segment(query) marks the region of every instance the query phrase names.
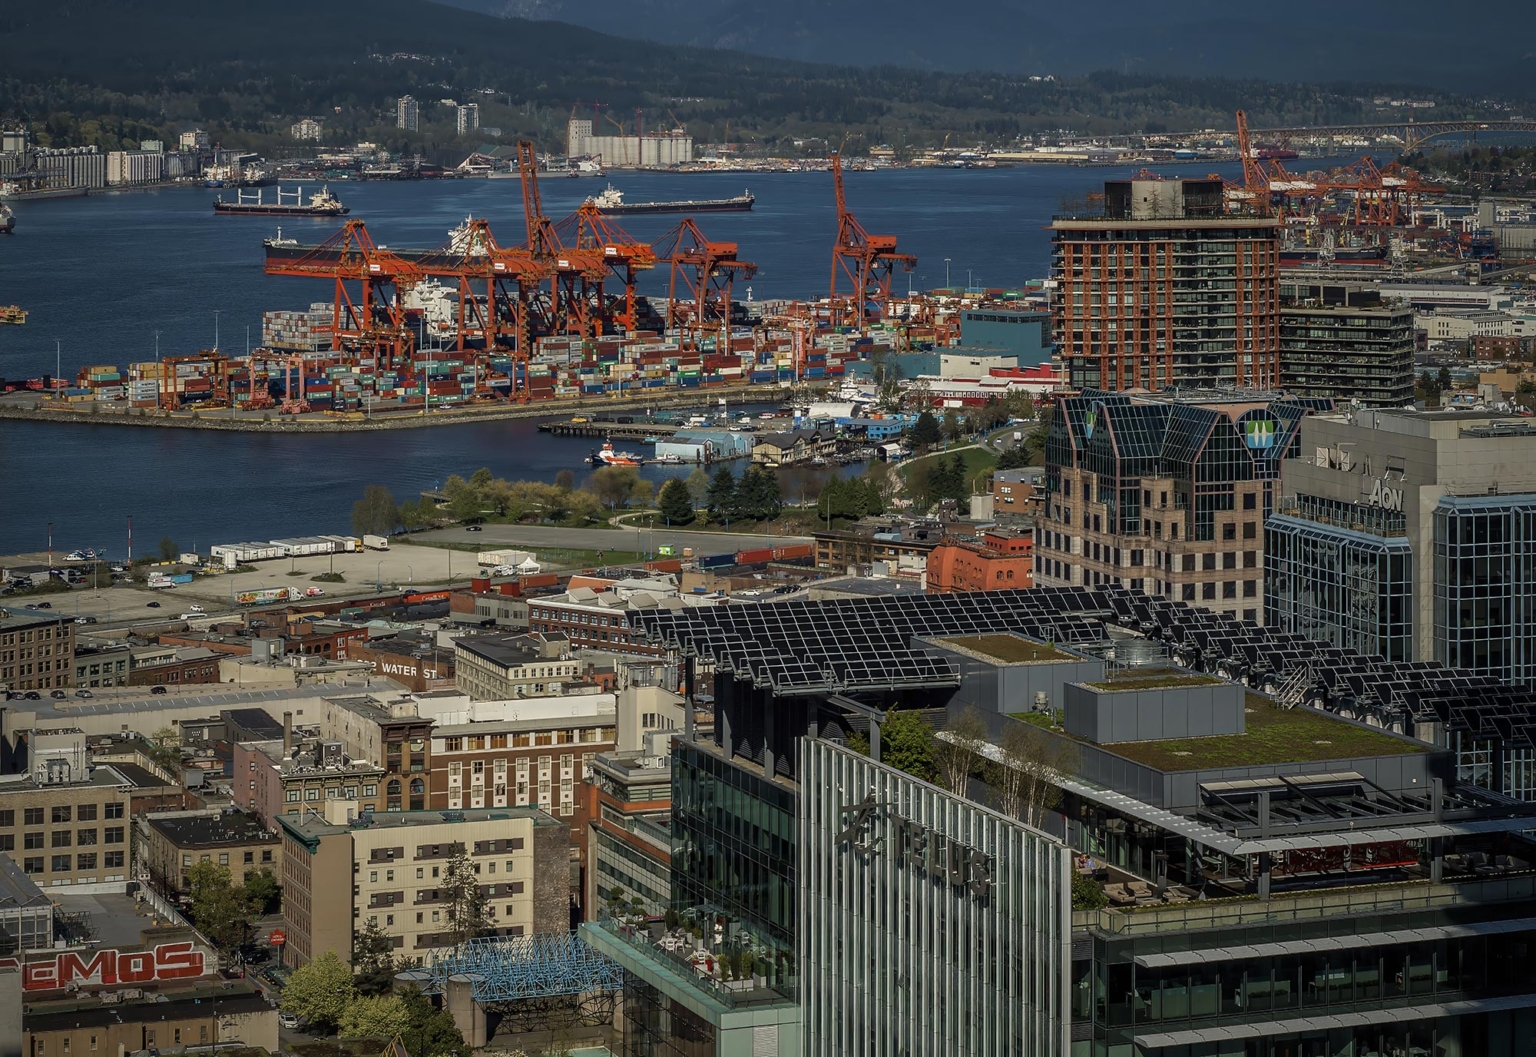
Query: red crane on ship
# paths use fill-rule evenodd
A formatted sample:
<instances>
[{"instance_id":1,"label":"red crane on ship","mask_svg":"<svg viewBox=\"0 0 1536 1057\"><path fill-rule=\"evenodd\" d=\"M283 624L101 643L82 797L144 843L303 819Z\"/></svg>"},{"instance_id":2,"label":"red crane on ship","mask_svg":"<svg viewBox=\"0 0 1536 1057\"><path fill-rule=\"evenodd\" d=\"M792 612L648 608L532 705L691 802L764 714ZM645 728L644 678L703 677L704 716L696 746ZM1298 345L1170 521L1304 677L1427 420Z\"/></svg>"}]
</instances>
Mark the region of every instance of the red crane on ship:
<instances>
[{"instance_id":1,"label":"red crane on ship","mask_svg":"<svg viewBox=\"0 0 1536 1057\"><path fill-rule=\"evenodd\" d=\"M889 308L891 278L898 266L909 273L915 268L917 257L897 251L897 237L893 235L871 235L848 209L846 203L840 152L831 157L838 223L838 229L832 257L830 295L831 310L834 324L838 323L840 314L859 325L884 318ZM854 303L841 313L838 290L840 271L851 284Z\"/></svg>"}]
</instances>

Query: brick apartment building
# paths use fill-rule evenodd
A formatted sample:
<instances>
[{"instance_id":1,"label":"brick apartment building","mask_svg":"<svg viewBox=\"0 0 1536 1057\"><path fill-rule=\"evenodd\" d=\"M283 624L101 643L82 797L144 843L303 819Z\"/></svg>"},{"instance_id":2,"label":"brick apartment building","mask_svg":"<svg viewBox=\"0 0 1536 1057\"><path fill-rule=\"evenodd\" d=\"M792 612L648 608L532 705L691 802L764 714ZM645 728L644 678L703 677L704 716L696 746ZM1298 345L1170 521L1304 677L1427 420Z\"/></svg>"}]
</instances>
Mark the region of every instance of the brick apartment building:
<instances>
[{"instance_id":1,"label":"brick apartment building","mask_svg":"<svg viewBox=\"0 0 1536 1057\"><path fill-rule=\"evenodd\" d=\"M12 691L49 690L71 686L74 672L74 625L71 618L20 608L0 607L0 689Z\"/></svg>"},{"instance_id":2,"label":"brick apartment building","mask_svg":"<svg viewBox=\"0 0 1536 1057\"><path fill-rule=\"evenodd\" d=\"M1033 533L1018 533L1000 529L985 530L977 541L948 538L928 554L926 590L937 593L1025 588L1033 586Z\"/></svg>"}]
</instances>

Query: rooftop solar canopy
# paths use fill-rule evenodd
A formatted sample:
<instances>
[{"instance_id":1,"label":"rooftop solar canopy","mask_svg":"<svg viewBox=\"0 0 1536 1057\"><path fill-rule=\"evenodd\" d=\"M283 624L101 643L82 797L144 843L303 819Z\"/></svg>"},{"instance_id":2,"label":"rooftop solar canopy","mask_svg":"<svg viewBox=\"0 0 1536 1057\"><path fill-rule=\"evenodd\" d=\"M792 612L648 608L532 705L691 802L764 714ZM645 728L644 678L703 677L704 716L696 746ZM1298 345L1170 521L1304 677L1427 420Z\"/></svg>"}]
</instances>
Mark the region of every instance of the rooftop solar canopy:
<instances>
[{"instance_id":1,"label":"rooftop solar canopy","mask_svg":"<svg viewBox=\"0 0 1536 1057\"><path fill-rule=\"evenodd\" d=\"M954 683L959 675L950 663L913 647L912 639L1012 632L1064 646L1095 647L1127 630L1167 643L1176 662L1271 692L1294 678L1305 688L1305 703L1406 733L1422 735L1421 723L1518 744L1536 744L1536 693L1483 675L1430 662L1391 662L1285 632L1263 628L1173 600L1108 586L1096 588L1052 587L988 592L772 602L638 613L635 619L654 640L780 694L806 694Z\"/></svg>"}]
</instances>

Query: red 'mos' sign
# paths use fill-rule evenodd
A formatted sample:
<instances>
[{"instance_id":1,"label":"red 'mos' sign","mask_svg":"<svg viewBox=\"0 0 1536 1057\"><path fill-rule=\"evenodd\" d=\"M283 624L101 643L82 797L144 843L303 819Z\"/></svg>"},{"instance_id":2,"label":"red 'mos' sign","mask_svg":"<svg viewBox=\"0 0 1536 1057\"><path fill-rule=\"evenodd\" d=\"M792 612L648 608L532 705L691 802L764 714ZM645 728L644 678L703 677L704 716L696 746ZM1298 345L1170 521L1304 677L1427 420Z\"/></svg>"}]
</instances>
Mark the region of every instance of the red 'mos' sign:
<instances>
[{"instance_id":1,"label":"red 'mos' sign","mask_svg":"<svg viewBox=\"0 0 1536 1057\"><path fill-rule=\"evenodd\" d=\"M160 981L199 978L205 973L205 954L188 941L157 945L152 950L128 951L109 949L81 952L65 952L46 960L21 962L14 958L0 959L0 966L21 968L23 991L43 991L63 988L72 982L105 987L138 985Z\"/></svg>"}]
</instances>

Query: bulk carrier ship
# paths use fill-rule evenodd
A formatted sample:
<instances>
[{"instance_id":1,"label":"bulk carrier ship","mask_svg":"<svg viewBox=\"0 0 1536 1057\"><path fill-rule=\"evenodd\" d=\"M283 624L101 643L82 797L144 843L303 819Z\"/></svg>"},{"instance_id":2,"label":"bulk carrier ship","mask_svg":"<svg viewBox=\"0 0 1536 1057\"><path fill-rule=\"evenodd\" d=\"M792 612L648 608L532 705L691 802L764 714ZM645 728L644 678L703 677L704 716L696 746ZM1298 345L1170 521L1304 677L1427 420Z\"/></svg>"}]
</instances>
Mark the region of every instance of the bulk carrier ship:
<instances>
[{"instance_id":1,"label":"bulk carrier ship","mask_svg":"<svg viewBox=\"0 0 1536 1057\"><path fill-rule=\"evenodd\" d=\"M604 215L620 215L686 213L742 212L751 210L756 199L748 192L728 199L633 203L624 202L622 192L609 185L601 194L587 198L585 202L595 206Z\"/></svg>"},{"instance_id":2,"label":"bulk carrier ship","mask_svg":"<svg viewBox=\"0 0 1536 1057\"><path fill-rule=\"evenodd\" d=\"M325 187L311 195L307 204L302 201L302 188L289 192L277 189L277 203L263 202L263 192L258 189L252 198L244 191L237 191L237 200L228 202L221 196L214 200L213 207L216 214L241 215L320 217L344 216L349 213L349 209ZM293 198L291 202L283 200L289 195Z\"/></svg>"}]
</instances>

